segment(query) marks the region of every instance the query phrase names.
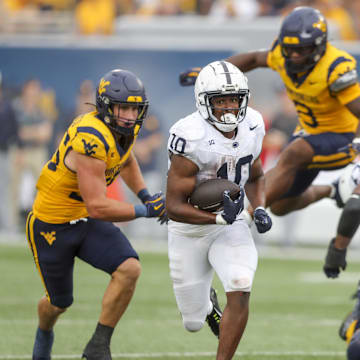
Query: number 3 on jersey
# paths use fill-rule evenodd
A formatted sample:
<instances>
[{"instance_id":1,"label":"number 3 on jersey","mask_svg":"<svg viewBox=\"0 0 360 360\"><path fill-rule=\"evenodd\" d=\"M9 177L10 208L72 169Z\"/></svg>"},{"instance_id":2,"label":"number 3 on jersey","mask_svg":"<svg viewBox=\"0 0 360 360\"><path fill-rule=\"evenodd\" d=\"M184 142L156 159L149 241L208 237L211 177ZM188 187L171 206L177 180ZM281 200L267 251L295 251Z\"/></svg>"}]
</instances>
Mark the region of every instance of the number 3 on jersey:
<instances>
[{"instance_id":1,"label":"number 3 on jersey","mask_svg":"<svg viewBox=\"0 0 360 360\"><path fill-rule=\"evenodd\" d=\"M249 155L244 157L243 157L238 160L235 167L235 178L234 182L239 185L240 185L241 180L242 176L242 167L247 165L248 169L248 176L250 176L250 165L253 158L253 155ZM228 163L226 162L221 165L217 172L217 177L225 179L228 179Z\"/></svg>"}]
</instances>

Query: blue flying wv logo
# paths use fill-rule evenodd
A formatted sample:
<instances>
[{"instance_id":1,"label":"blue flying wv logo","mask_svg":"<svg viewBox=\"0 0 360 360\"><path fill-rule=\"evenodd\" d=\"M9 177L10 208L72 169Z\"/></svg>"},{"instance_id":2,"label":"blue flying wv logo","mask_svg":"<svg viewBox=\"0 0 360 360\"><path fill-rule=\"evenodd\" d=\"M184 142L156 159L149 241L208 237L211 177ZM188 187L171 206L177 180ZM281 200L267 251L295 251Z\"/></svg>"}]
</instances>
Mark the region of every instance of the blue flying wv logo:
<instances>
[{"instance_id":1,"label":"blue flying wv logo","mask_svg":"<svg viewBox=\"0 0 360 360\"><path fill-rule=\"evenodd\" d=\"M92 149L94 149L99 145L95 144L91 145L90 143L87 143L83 138L82 141L84 145L84 149L85 153L87 156L91 156L91 155L95 154L95 150Z\"/></svg>"}]
</instances>

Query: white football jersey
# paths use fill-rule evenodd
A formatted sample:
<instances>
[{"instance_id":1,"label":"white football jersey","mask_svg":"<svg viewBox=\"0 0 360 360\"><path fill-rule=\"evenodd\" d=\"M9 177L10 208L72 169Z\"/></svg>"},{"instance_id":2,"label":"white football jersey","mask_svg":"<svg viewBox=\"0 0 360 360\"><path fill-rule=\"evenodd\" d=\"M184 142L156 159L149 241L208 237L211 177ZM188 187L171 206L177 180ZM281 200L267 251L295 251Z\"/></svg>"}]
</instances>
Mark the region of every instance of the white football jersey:
<instances>
[{"instance_id":1,"label":"white football jersey","mask_svg":"<svg viewBox=\"0 0 360 360\"><path fill-rule=\"evenodd\" d=\"M169 154L176 154L186 157L198 166L197 182L204 180L215 178L223 178L228 179L238 184L243 187L248 180L251 166L261 153L263 138L265 134L264 122L261 114L248 106L246 116L242 122L238 126L236 136L232 139L228 139L219 131L213 126L203 119L199 112L195 112L175 123L169 130L170 134L168 142L168 148ZM169 231L184 232L188 233L194 231L203 235L207 232L214 231L217 226L211 225L193 225L178 223L170 220L169 225Z\"/></svg>"}]
</instances>

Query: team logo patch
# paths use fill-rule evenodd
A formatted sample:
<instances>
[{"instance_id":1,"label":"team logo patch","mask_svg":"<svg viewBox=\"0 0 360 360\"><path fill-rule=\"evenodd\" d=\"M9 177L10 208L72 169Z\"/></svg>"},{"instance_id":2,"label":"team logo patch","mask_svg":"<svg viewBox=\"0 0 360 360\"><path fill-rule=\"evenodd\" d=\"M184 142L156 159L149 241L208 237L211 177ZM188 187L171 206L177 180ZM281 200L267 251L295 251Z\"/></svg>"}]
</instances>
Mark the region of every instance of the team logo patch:
<instances>
[{"instance_id":1,"label":"team logo patch","mask_svg":"<svg viewBox=\"0 0 360 360\"><path fill-rule=\"evenodd\" d=\"M98 90L100 96L103 92L107 91L106 90L106 86L110 85L110 81L106 81L102 78L100 82Z\"/></svg>"},{"instance_id":2,"label":"team logo patch","mask_svg":"<svg viewBox=\"0 0 360 360\"><path fill-rule=\"evenodd\" d=\"M312 25L314 26L312 27L317 28L323 32L326 32L326 27L327 29L325 21L322 19L320 19L320 20Z\"/></svg>"},{"instance_id":3,"label":"team logo patch","mask_svg":"<svg viewBox=\"0 0 360 360\"><path fill-rule=\"evenodd\" d=\"M48 243L51 246L56 239L56 232L54 231L50 232L40 232L40 235L42 235Z\"/></svg>"},{"instance_id":4,"label":"team logo patch","mask_svg":"<svg viewBox=\"0 0 360 360\"><path fill-rule=\"evenodd\" d=\"M96 151L94 149L99 145L95 144L87 143L83 138L82 141L84 145L84 149L85 153L87 156L91 156L91 155L95 154Z\"/></svg>"}]
</instances>

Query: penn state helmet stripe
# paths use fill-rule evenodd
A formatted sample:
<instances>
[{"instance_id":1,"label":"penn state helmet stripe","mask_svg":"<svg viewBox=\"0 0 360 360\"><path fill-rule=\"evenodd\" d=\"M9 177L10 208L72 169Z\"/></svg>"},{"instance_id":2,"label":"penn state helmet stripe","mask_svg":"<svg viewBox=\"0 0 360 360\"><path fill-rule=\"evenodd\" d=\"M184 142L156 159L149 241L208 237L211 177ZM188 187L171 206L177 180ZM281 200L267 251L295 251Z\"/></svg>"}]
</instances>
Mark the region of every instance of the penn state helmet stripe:
<instances>
[{"instance_id":1,"label":"penn state helmet stripe","mask_svg":"<svg viewBox=\"0 0 360 360\"><path fill-rule=\"evenodd\" d=\"M98 137L103 143L105 147L106 152L107 154L109 150L109 146L103 135L99 131L94 128L90 127L78 127L77 132L80 133L89 133L94 135Z\"/></svg>"},{"instance_id":2,"label":"penn state helmet stripe","mask_svg":"<svg viewBox=\"0 0 360 360\"><path fill-rule=\"evenodd\" d=\"M226 78L227 84L231 84L231 79L230 72L228 68L226 63L222 61L220 61L220 64L223 66Z\"/></svg>"}]
</instances>

